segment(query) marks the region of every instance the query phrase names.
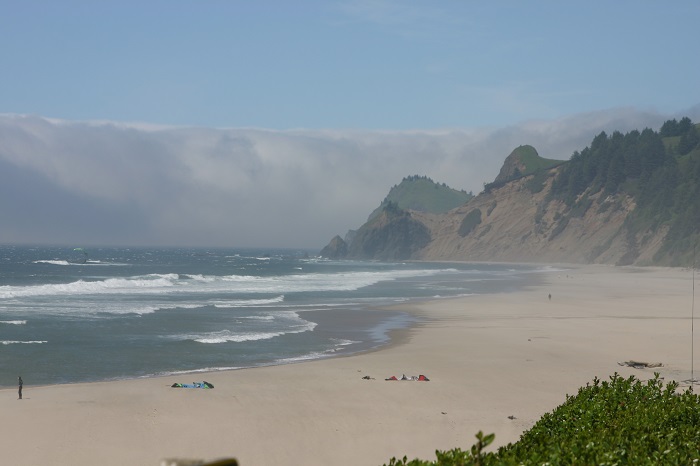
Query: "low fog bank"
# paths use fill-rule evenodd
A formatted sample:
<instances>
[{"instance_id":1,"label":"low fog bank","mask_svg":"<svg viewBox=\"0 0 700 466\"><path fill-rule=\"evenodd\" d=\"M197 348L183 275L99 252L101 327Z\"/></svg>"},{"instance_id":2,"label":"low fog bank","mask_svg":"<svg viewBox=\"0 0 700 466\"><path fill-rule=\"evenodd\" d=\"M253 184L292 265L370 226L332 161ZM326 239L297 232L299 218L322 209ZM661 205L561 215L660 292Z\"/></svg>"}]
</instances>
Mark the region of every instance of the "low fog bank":
<instances>
[{"instance_id":1,"label":"low fog bank","mask_svg":"<svg viewBox=\"0 0 700 466\"><path fill-rule=\"evenodd\" d=\"M164 127L148 124L108 122L72 122L32 116L0 115L0 215L3 219L0 243L76 245L283 247L320 249L332 236L360 226L392 187L408 175L424 175L454 188L477 193L496 176L505 158L517 145L533 145L542 157L565 160L576 150L581 150L601 131L659 128L665 119L688 116L696 122L700 114L700 105L674 116L627 108L575 115L548 121L529 121L509 127L403 131L223 129Z\"/></svg>"}]
</instances>

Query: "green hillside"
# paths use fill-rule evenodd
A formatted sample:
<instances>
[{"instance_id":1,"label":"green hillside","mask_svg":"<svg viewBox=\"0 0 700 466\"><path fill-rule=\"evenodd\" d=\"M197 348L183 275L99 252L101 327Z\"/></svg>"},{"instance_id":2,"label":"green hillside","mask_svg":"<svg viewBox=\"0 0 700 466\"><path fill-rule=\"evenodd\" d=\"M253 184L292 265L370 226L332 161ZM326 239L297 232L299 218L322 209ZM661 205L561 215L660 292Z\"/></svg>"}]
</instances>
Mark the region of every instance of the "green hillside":
<instances>
[{"instance_id":1,"label":"green hillside","mask_svg":"<svg viewBox=\"0 0 700 466\"><path fill-rule=\"evenodd\" d=\"M615 131L611 136L603 132L594 138L590 146L575 152L554 181L552 187L551 197L564 201L571 209L569 215L560 217L559 222L565 225L569 218L580 217L589 209L607 209L609 203L597 203L593 201L595 194L603 193L598 199L613 199L619 194L630 196L636 202L636 209L626 218L625 231L631 254L618 265L633 263L650 232L666 229L668 233L661 248L653 258L653 264L676 266L692 264L695 246L700 238L700 127L686 117L679 122L675 120L666 121L659 132L647 128L640 132L635 130L625 134Z\"/></svg>"},{"instance_id":2,"label":"green hillside","mask_svg":"<svg viewBox=\"0 0 700 466\"><path fill-rule=\"evenodd\" d=\"M394 185L379 207L370 215L369 219L376 217L388 203L395 203L400 209L436 213L445 213L465 203L474 196L470 193L449 188L446 184L438 184L428 177L415 175L404 178L399 185Z\"/></svg>"},{"instance_id":3,"label":"green hillside","mask_svg":"<svg viewBox=\"0 0 700 466\"><path fill-rule=\"evenodd\" d=\"M483 197L509 183L518 181L518 189L509 191L510 198L537 195L532 229L510 239L514 246L510 254L530 258L527 248L535 247L553 256L568 257L567 249L558 247L556 253L546 247L568 238L567 248L573 248L572 235L590 239L590 243L577 260L594 262L603 260L620 265L692 266L698 262L696 245L700 242L700 125L693 124L689 118L666 121L658 132L649 128L622 133L616 130L610 135L604 132L594 137L589 146L574 152L568 161L542 159L532 146L521 145L508 156L495 182L484 185ZM452 215L458 213L454 209L470 201L473 194L452 189L425 176L409 176L392 188L380 205L369 217L366 231L359 239L355 237L359 230L349 232L345 239L348 257L377 258L406 258L434 240L456 243L455 252L464 246L460 253L463 259L469 257L468 250L474 242L470 234L490 217L491 210L484 215L478 208L450 223L460 225L455 239L447 229L431 231L429 236L408 219L413 211ZM492 243L480 253L503 258ZM338 247L330 248L332 254L341 256L342 242L336 241ZM595 225L610 226L603 236L597 234L603 229ZM508 206L507 199L498 205Z\"/></svg>"},{"instance_id":4,"label":"green hillside","mask_svg":"<svg viewBox=\"0 0 700 466\"><path fill-rule=\"evenodd\" d=\"M535 148L530 145L522 145L515 148L506 159L497 177L493 182L485 184L484 188L486 193L503 186L507 183L529 175L535 175L536 179L530 189L535 192L542 188L542 184L547 177L546 171L556 166L566 163L567 161L551 159L547 159L540 157Z\"/></svg>"},{"instance_id":5,"label":"green hillside","mask_svg":"<svg viewBox=\"0 0 700 466\"><path fill-rule=\"evenodd\" d=\"M518 155L520 162L526 167L522 175L530 174L545 169L551 168L562 163L562 160L548 159L539 156L535 148L529 145L522 145L515 149L513 152Z\"/></svg>"}]
</instances>

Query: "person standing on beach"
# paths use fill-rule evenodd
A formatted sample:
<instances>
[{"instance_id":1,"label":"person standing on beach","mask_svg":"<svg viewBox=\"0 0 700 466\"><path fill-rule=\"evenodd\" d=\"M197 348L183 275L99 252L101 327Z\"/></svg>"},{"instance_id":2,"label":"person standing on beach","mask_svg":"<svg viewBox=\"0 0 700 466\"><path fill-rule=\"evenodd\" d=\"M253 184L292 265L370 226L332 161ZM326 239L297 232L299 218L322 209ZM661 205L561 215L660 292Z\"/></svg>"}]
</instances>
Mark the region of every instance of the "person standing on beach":
<instances>
[{"instance_id":1,"label":"person standing on beach","mask_svg":"<svg viewBox=\"0 0 700 466\"><path fill-rule=\"evenodd\" d=\"M22 397L23 381L20 375L18 378L18 390L19 398L21 401Z\"/></svg>"}]
</instances>

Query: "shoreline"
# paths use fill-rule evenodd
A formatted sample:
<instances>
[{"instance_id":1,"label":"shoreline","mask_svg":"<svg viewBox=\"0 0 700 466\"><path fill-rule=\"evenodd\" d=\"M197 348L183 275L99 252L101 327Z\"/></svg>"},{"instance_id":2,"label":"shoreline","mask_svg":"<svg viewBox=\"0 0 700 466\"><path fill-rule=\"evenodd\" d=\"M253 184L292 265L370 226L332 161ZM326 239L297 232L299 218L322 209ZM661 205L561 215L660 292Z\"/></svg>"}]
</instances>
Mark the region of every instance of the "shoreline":
<instances>
[{"instance_id":1,"label":"shoreline","mask_svg":"<svg viewBox=\"0 0 700 466\"><path fill-rule=\"evenodd\" d=\"M686 269L624 268L592 265L545 273L539 282L513 292L403 303L389 307L422 318L409 328L392 330L389 343L363 352L289 364L204 373L161 376L114 381L24 387L24 400L18 402L16 388L0 390L5 420L0 429L7 446L0 455L18 465L50 464L157 465L166 457L210 459L237 457L242 466L286 463L304 465L382 465L394 456L432 460L436 449L470 448L477 432L496 433L495 447L514 441L538 420L595 377L605 380L614 373L646 380L658 371L666 381L690 378L691 271ZM207 380L215 385L213 390L172 389L171 383ZM430 382L386 382L385 377L426 374ZM630 360L664 364L654 369L636 369L618 364Z\"/></svg>"},{"instance_id":2,"label":"shoreline","mask_svg":"<svg viewBox=\"0 0 700 466\"><path fill-rule=\"evenodd\" d=\"M176 371L172 373L152 374L140 376L126 376L122 378L43 384L27 384L26 387L40 388L107 383L116 383L129 381L178 377L197 377L201 375L225 373L235 371L300 364L316 361L357 356L383 350L402 343L406 341L406 336L414 326L419 326L422 322L414 317L411 313L401 308L405 303L395 305L389 305L352 311L338 309L318 311L307 311L303 313L321 317L313 317L311 321L323 326L328 326L327 322L320 323L316 320L326 321L335 319L323 314L343 313L354 312L363 314L365 320L362 328L355 331L367 331L368 328L375 332L381 327L389 327L381 331L384 336L381 342L367 340L360 343L360 348L346 351L341 349L335 354L307 358L302 357L278 360L251 366L186 370ZM9 390L17 390L15 385L0 385L0 393ZM396 325L389 320L404 320ZM426 301L422 299L416 302Z\"/></svg>"},{"instance_id":3,"label":"shoreline","mask_svg":"<svg viewBox=\"0 0 700 466\"><path fill-rule=\"evenodd\" d=\"M142 374L136 374L58 381L41 381L31 385L35 387L88 383L115 382L174 376L196 376L200 374L213 373L300 363L331 358L352 356L380 350L396 343L388 336L395 331L419 325L421 320L426 318L425 313L418 318L416 308L411 306L433 301L459 299L473 294L451 296L412 297L398 302L367 304L355 308L344 307L298 311L301 317L316 325L313 333L322 335L331 340L350 343L347 347L340 342L337 347L323 352L310 352L252 364L242 363L236 364L235 356L226 365L172 370ZM496 284L495 290L487 281L482 285L486 288L478 294L511 293L541 281L538 277L552 271L548 267L562 267L558 265L539 264L540 269L534 269L527 273L518 275L523 282L512 284L510 288L503 290ZM517 263L503 263L496 266L511 265L515 267L522 266L533 268L539 265ZM11 389L15 386L10 376L11 383L0 384L0 390ZM20 369L21 373L29 372Z\"/></svg>"}]
</instances>

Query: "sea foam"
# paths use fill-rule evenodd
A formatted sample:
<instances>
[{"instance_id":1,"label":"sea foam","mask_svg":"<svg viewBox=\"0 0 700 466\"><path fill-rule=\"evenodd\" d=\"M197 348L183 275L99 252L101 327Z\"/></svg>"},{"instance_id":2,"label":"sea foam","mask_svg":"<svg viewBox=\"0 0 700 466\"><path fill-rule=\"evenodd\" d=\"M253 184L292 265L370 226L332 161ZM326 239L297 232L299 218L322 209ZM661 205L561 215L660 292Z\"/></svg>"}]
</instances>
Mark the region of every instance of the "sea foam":
<instances>
[{"instance_id":1,"label":"sea foam","mask_svg":"<svg viewBox=\"0 0 700 466\"><path fill-rule=\"evenodd\" d=\"M0 341L0 343L4 345L19 344L42 344L49 343L46 341L22 341L2 340L4 341Z\"/></svg>"}]
</instances>

